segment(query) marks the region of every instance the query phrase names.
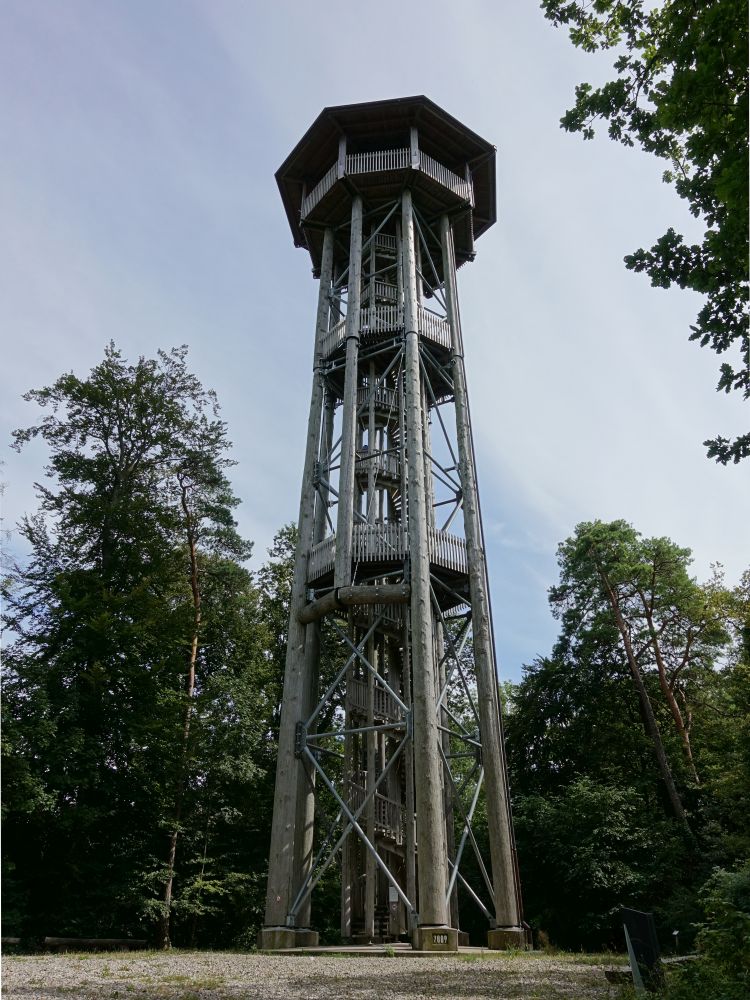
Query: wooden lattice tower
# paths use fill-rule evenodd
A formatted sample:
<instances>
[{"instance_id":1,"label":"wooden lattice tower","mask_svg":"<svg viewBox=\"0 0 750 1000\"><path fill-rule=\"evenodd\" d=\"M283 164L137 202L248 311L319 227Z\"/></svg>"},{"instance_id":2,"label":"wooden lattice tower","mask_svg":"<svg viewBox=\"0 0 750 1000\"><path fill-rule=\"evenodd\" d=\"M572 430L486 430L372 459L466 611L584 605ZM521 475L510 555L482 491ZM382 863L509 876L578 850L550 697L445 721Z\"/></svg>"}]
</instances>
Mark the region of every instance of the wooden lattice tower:
<instances>
[{"instance_id":1,"label":"wooden lattice tower","mask_svg":"<svg viewBox=\"0 0 750 1000\"><path fill-rule=\"evenodd\" d=\"M315 332L314 367L290 616L265 920L259 943L268 949L317 943L310 925L310 895L332 861L341 870L341 932L344 939L376 941L408 936L415 947L455 951L459 941L457 892L466 892L487 916L491 948L525 942L509 801L483 539L464 368L464 353L456 286L456 268L474 258L474 242L495 220L495 149L423 96L325 109L276 174L296 246L308 249L320 284ZM484 859L471 827L480 794L486 798L490 858ZM481 883L471 884L461 867L470 853Z\"/></svg>"}]
</instances>

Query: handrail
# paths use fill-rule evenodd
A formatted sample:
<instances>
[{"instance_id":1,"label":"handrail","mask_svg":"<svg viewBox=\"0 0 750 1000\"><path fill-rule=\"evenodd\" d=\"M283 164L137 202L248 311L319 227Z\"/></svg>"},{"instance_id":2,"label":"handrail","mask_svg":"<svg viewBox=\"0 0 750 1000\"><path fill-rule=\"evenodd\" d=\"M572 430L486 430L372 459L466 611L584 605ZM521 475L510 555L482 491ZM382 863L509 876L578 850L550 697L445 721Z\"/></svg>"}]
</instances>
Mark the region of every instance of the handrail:
<instances>
[{"instance_id":1,"label":"handrail","mask_svg":"<svg viewBox=\"0 0 750 1000\"><path fill-rule=\"evenodd\" d=\"M338 164L334 163L324 176L307 196L303 200L300 213L303 220L309 213L322 199L334 185L338 177Z\"/></svg>"},{"instance_id":2,"label":"handrail","mask_svg":"<svg viewBox=\"0 0 750 1000\"><path fill-rule=\"evenodd\" d=\"M397 299L398 289L395 284L388 282L375 280L366 284L363 289L362 296L363 303L368 303L371 291L375 298L382 298L394 303Z\"/></svg>"},{"instance_id":3,"label":"handrail","mask_svg":"<svg viewBox=\"0 0 750 1000\"><path fill-rule=\"evenodd\" d=\"M383 476L395 479L400 479L401 473L401 464L398 456L393 454L375 453L370 455L358 451L356 458L355 473L359 475L368 473L373 465L376 476Z\"/></svg>"},{"instance_id":4,"label":"handrail","mask_svg":"<svg viewBox=\"0 0 750 1000\"><path fill-rule=\"evenodd\" d=\"M362 153L348 154L345 159L345 174L361 174L413 168L419 170L473 206L474 202L473 184L471 178L463 178L423 151L418 151L417 163L412 164L410 148L397 148L386 150L379 150ZM305 219L331 189L339 178L338 161L329 168L322 178L302 201L300 212L301 219Z\"/></svg>"},{"instance_id":5,"label":"handrail","mask_svg":"<svg viewBox=\"0 0 750 1000\"><path fill-rule=\"evenodd\" d=\"M420 156L420 167L424 173L465 200L473 203L473 187L467 179L462 178L427 154L421 151Z\"/></svg>"},{"instance_id":6,"label":"handrail","mask_svg":"<svg viewBox=\"0 0 750 1000\"><path fill-rule=\"evenodd\" d=\"M376 717L390 721L402 720L402 713L400 707L396 701L382 685L375 683L373 687L373 712ZM353 708L357 709L360 714L366 714L368 709L368 687L367 682L350 676L347 680L347 699Z\"/></svg>"},{"instance_id":7,"label":"handrail","mask_svg":"<svg viewBox=\"0 0 750 1000\"><path fill-rule=\"evenodd\" d=\"M401 843L403 838L403 825L404 807L402 803L379 792L375 792L374 799L375 826L392 835L397 843ZM367 793L366 786L366 772L356 772L347 781L350 807L355 810L361 806Z\"/></svg>"},{"instance_id":8,"label":"handrail","mask_svg":"<svg viewBox=\"0 0 750 1000\"><path fill-rule=\"evenodd\" d=\"M366 340L381 335L391 335L404 330L403 309L397 305L376 305L363 307L360 312L360 337ZM450 327L447 321L420 305L418 315L420 335L449 350L451 346L451 336ZM324 359L330 358L346 339L346 319L341 319L324 335L322 346L322 355Z\"/></svg>"},{"instance_id":9,"label":"handrail","mask_svg":"<svg viewBox=\"0 0 750 1000\"><path fill-rule=\"evenodd\" d=\"M402 563L409 551L409 539L405 524L397 522L390 524L354 524L352 534L352 559L354 563ZM468 564L465 539L436 528L427 528L430 563L460 573L468 573ZM308 569L308 580L316 580L332 570L335 562L335 534L314 546L310 554Z\"/></svg>"},{"instance_id":10,"label":"handrail","mask_svg":"<svg viewBox=\"0 0 750 1000\"><path fill-rule=\"evenodd\" d=\"M393 409L397 405L398 399L398 395L396 389L381 385L374 388L374 402L377 407L389 410ZM370 385L360 385L357 390L357 407L369 405L372 393Z\"/></svg>"},{"instance_id":11,"label":"handrail","mask_svg":"<svg viewBox=\"0 0 750 1000\"><path fill-rule=\"evenodd\" d=\"M346 155L346 173L353 174L378 172L385 170L403 169L408 167L410 163L410 149L408 147L394 149L373 151Z\"/></svg>"}]
</instances>

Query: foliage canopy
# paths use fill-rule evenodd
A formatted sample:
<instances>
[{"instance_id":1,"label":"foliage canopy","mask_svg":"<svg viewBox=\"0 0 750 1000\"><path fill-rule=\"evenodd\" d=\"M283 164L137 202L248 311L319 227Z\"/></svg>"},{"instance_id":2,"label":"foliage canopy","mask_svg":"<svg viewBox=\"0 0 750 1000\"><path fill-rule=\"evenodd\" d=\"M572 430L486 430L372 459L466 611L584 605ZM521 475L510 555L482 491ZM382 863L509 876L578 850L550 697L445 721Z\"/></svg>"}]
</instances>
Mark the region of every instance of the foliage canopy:
<instances>
[{"instance_id":1,"label":"foliage canopy","mask_svg":"<svg viewBox=\"0 0 750 1000\"><path fill-rule=\"evenodd\" d=\"M594 0L593 4L566 0L541 0L545 16L556 25L567 25L572 43L584 51L615 50L615 78L596 88L585 82L576 87L576 104L560 119L564 128L592 139L596 120L606 119L610 138L627 146L636 145L671 163L663 175L705 227L701 243L690 244L672 227L648 250L642 248L625 257L627 268L648 274L653 286L687 288L707 296L689 337L722 356L739 347L739 361L722 361L717 389L726 392L736 391L750 399L750 346L748 329L748 7L746 0L662 0L656 4L638 0ZM724 464L750 456L750 432L730 440L720 435L706 443L709 456Z\"/></svg>"}]
</instances>

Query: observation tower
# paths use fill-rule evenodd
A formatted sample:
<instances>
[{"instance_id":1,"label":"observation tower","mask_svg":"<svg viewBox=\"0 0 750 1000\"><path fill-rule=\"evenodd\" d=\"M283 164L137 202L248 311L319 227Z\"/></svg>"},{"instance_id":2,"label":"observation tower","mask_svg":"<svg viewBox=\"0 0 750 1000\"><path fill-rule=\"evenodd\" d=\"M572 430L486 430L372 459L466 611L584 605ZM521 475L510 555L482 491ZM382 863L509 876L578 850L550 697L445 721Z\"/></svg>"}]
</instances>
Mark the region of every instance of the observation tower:
<instances>
[{"instance_id":1,"label":"observation tower","mask_svg":"<svg viewBox=\"0 0 750 1000\"><path fill-rule=\"evenodd\" d=\"M324 109L275 174L296 246L309 252L319 285L312 381L292 590L264 927L258 943L269 949L315 945L319 936L311 923L311 898L321 879L341 876L341 937L360 943L409 939L415 948L452 951L465 939L459 928L459 895L484 913L490 948L525 944L509 798L484 547L465 374L456 270L475 256L475 242L495 221L495 148L430 101L421 96ZM483 797L489 834L486 857L471 825Z\"/></svg>"}]
</instances>

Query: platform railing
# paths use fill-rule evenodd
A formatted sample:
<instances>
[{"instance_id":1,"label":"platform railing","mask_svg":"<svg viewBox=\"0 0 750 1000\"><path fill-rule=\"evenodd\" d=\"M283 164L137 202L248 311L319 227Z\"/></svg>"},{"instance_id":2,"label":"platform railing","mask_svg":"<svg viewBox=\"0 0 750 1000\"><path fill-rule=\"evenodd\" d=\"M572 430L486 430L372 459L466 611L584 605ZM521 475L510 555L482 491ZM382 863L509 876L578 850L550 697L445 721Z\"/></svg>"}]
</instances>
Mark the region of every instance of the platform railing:
<instances>
[{"instance_id":1,"label":"platform railing","mask_svg":"<svg viewBox=\"0 0 750 1000\"><path fill-rule=\"evenodd\" d=\"M374 173L412 168L417 169L473 206L474 202L473 184L470 178L463 178L423 151L418 151L416 163L412 161L410 147L350 154L345 157L345 174L353 175ZM328 193L340 177L338 169L338 160L303 199L299 215L303 221Z\"/></svg>"},{"instance_id":2,"label":"platform railing","mask_svg":"<svg viewBox=\"0 0 750 1000\"><path fill-rule=\"evenodd\" d=\"M373 564L402 563L409 552L409 543L406 525L400 522L392 524L354 524L352 536L352 561L356 564ZM465 539L436 528L428 528L428 545L430 562L435 565L462 574L468 573L468 565ZM314 581L328 573L334 568L336 536L332 535L312 548L308 565L308 581Z\"/></svg>"},{"instance_id":3,"label":"platform railing","mask_svg":"<svg viewBox=\"0 0 750 1000\"><path fill-rule=\"evenodd\" d=\"M473 188L470 181L461 177L424 152L420 152L420 169L434 180L452 191L460 197L473 205Z\"/></svg>"},{"instance_id":4,"label":"platform railing","mask_svg":"<svg viewBox=\"0 0 750 1000\"><path fill-rule=\"evenodd\" d=\"M385 150L380 150L346 155L345 168L347 174L360 174L408 168L410 164L410 147Z\"/></svg>"},{"instance_id":5,"label":"platform railing","mask_svg":"<svg viewBox=\"0 0 750 1000\"><path fill-rule=\"evenodd\" d=\"M376 792L374 797L375 803L375 824L378 829L391 836L397 843L401 843L403 838L403 823L404 809L401 803ZM355 811L363 804L366 794L366 788L356 780L351 779L347 782L349 794L349 806ZM356 777L362 782L366 781L366 772L357 772Z\"/></svg>"},{"instance_id":6,"label":"platform railing","mask_svg":"<svg viewBox=\"0 0 750 1000\"><path fill-rule=\"evenodd\" d=\"M374 704L373 709L375 717L381 720L396 721L401 719L403 714L399 705L386 689L382 685L375 683L373 690L373 698ZM360 715L366 715L368 710L368 687L367 682L350 676L347 680L347 698L351 708L355 709Z\"/></svg>"},{"instance_id":7,"label":"platform railing","mask_svg":"<svg viewBox=\"0 0 750 1000\"><path fill-rule=\"evenodd\" d=\"M309 213L322 199L331 189L338 179L338 164L334 163L319 182L315 186L309 194L303 199L300 213L301 218L305 218Z\"/></svg>"},{"instance_id":8,"label":"platform railing","mask_svg":"<svg viewBox=\"0 0 750 1000\"><path fill-rule=\"evenodd\" d=\"M401 463L397 455L390 453L370 453L361 451L356 454L355 474L360 475L367 474L374 465L375 475L395 479L401 479Z\"/></svg>"},{"instance_id":9,"label":"platform railing","mask_svg":"<svg viewBox=\"0 0 750 1000\"><path fill-rule=\"evenodd\" d=\"M382 335L396 334L404 330L403 308L397 305L368 305L360 310L360 338L365 340ZM419 331L422 336L447 349L451 348L451 332L447 321L425 307L419 307ZM324 335L322 346L323 359L328 359L342 346L346 338L346 319L341 319Z\"/></svg>"}]
</instances>

